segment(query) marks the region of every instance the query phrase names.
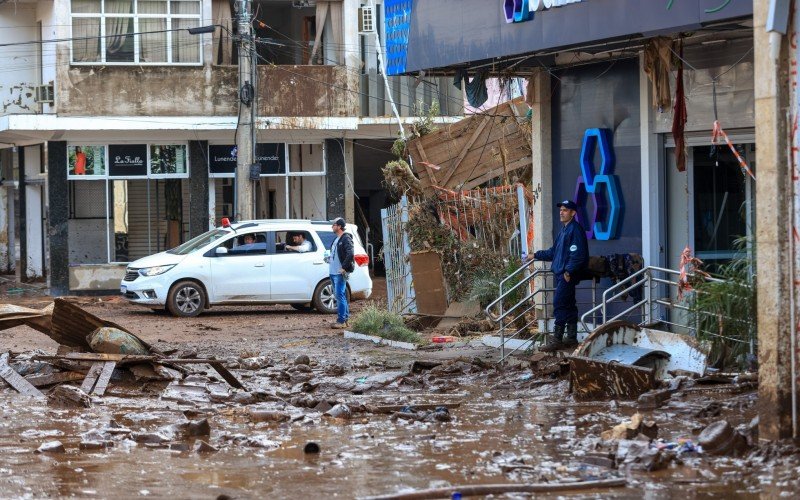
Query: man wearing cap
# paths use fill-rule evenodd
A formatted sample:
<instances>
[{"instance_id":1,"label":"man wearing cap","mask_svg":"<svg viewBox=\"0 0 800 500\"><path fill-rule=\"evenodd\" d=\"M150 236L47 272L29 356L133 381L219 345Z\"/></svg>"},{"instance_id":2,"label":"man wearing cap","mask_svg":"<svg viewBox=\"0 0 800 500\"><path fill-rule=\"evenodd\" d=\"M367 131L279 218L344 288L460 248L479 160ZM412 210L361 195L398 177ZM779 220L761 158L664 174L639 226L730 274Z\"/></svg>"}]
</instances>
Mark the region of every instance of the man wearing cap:
<instances>
[{"instance_id":1,"label":"man wearing cap","mask_svg":"<svg viewBox=\"0 0 800 500\"><path fill-rule=\"evenodd\" d=\"M342 217L333 220L332 227L336 237L330 248L329 273L335 297L337 301L337 321L331 327L335 329L343 329L348 327L349 311L346 290L346 282L348 277L354 270L354 249L352 236L344 231L346 223Z\"/></svg>"},{"instance_id":2,"label":"man wearing cap","mask_svg":"<svg viewBox=\"0 0 800 500\"><path fill-rule=\"evenodd\" d=\"M556 289L553 302L555 321L555 331L553 336L546 345L539 350L546 352L551 352L564 348L577 346L577 331L578 311L576 301L576 286L584 269L588 263L588 244L584 229L575 219L577 212L577 206L572 200L565 200L558 203L560 220L563 226L559 232L553 246L547 250L540 250L534 253L534 260L552 261L551 270L554 275ZM566 339L564 336L566 328Z\"/></svg>"}]
</instances>

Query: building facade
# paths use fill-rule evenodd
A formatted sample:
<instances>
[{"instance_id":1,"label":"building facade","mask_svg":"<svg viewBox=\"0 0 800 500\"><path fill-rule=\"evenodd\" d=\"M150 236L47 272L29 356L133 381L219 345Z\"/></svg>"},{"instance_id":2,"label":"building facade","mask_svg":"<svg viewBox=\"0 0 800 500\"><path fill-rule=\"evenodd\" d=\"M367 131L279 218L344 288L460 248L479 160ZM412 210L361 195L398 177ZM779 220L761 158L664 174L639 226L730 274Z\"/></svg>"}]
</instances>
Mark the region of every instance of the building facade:
<instances>
[{"instance_id":1,"label":"building facade","mask_svg":"<svg viewBox=\"0 0 800 500\"><path fill-rule=\"evenodd\" d=\"M797 145L797 3L742 0L579 0L437 1L389 0L397 17L386 29L396 28L398 44L388 49L394 74L459 75L474 79L509 75L527 77L533 124L533 186L538 194L535 209L535 247L542 248L552 244L557 216L555 201L570 198L579 203L581 221L589 231L591 254L641 252L646 265L678 269L685 247L713 269L744 250L750 253L757 268L759 389L764 410L759 418L762 439L800 438L800 368L800 326L796 318L798 254ZM736 241L744 236L751 243L743 250Z\"/></svg>"},{"instance_id":2,"label":"building facade","mask_svg":"<svg viewBox=\"0 0 800 500\"><path fill-rule=\"evenodd\" d=\"M16 271L22 280L46 279L53 294L114 289L127 262L172 247L209 229L223 216L232 216L239 86L234 2L218 0L24 0L0 3L0 60L4 69L0 78L0 163L4 180L0 195L0 268L6 272ZM379 211L384 201L379 170L386 162L400 122L406 123L418 109L438 101L444 114L463 114L461 94L429 79L422 85L416 78L396 77L383 81L376 40L383 40L383 3L348 0L314 1L252 1L258 80L252 101L257 113L256 159L262 168L255 186L255 217L323 219L344 216L364 229L380 230ZM190 34L188 28L215 25L214 33Z\"/></svg>"}]
</instances>

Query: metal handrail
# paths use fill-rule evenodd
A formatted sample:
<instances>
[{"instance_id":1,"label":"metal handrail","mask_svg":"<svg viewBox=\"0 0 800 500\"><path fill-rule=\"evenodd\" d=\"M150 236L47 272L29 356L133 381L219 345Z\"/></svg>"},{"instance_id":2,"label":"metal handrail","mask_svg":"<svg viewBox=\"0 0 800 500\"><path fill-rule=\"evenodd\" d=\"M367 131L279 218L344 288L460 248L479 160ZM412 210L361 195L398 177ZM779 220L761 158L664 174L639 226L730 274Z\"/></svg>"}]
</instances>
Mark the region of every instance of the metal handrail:
<instances>
[{"instance_id":1,"label":"metal handrail","mask_svg":"<svg viewBox=\"0 0 800 500\"><path fill-rule=\"evenodd\" d=\"M647 266L605 290L601 302L581 316L580 320L584 328L588 330L586 319L595 316L599 311L601 315L601 324L620 319L638 308L643 308L643 315L646 319L641 322L646 322L649 317L654 305L660 305L685 311L691 310L688 306L668 301L660 297L654 297L648 293L646 297L609 319L607 312L607 305L612 301L629 294L638 287L642 287L647 291L651 290L654 285L665 285L671 287L678 287L680 282L666 278L661 278L654 275L654 273L662 273L668 276L680 276L681 271L655 266ZM709 282L722 282L725 280L703 275L703 279ZM697 334L697 328L687 325L677 325ZM686 275L691 278L698 277L694 272ZM639 276L644 279L634 282Z\"/></svg>"},{"instance_id":2,"label":"metal handrail","mask_svg":"<svg viewBox=\"0 0 800 500\"><path fill-rule=\"evenodd\" d=\"M502 304L503 300L522 285L530 283L531 280L540 275L550 273L550 270L542 268L536 269L527 277L517 283L510 289L504 292L502 289L502 285L512 277L518 274L521 270L525 270L530 264L526 263L502 281L500 285L500 296L489 304L485 309L486 315L494 319L495 317L491 310L498 304Z\"/></svg>"}]
</instances>

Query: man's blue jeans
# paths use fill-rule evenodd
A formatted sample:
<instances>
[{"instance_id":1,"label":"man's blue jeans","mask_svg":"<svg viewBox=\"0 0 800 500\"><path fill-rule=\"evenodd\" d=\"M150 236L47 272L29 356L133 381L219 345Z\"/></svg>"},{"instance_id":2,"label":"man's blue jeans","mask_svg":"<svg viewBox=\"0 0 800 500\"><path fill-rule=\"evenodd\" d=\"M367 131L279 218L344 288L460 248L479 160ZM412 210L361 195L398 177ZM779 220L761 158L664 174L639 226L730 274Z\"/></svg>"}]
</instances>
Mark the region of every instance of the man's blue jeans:
<instances>
[{"instance_id":1,"label":"man's blue jeans","mask_svg":"<svg viewBox=\"0 0 800 500\"><path fill-rule=\"evenodd\" d=\"M348 321L349 317L349 306L347 302L346 289L346 283L343 274L329 275L333 286L333 290L337 303L338 312L337 321L339 323L344 323Z\"/></svg>"}]
</instances>

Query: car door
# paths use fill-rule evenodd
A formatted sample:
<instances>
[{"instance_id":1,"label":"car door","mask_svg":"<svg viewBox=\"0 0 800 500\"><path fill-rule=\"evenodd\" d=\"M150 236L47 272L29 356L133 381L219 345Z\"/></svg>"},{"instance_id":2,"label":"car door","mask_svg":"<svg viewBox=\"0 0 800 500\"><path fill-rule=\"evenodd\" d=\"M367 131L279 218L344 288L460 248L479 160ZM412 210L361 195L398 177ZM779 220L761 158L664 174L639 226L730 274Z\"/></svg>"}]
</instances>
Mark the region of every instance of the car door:
<instances>
[{"instance_id":1,"label":"car door","mask_svg":"<svg viewBox=\"0 0 800 500\"><path fill-rule=\"evenodd\" d=\"M209 252L207 256L210 262L213 302L260 302L270 300L271 287L269 278L270 268L270 257L267 253L266 232L254 232L238 234L231 238L226 240ZM255 243L245 244L244 239L247 234L252 234L257 239ZM226 248L226 253L216 253L216 248Z\"/></svg>"},{"instance_id":2,"label":"car door","mask_svg":"<svg viewBox=\"0 0 800 500\"><path fill-rule=\"evenodd\" d=\"M324 261L323 255L324 251L309 231L302 230L292 231L278 231L268 232L268 247L273 251L270 277L271 285L271 293L273 300L301 300L310 301L317 283L327 276L327 265ZM312 251L301 253L284 251L283 247L287 240L287 235L293 232L303 233L308 241L312 243ZM269 244L271 240L275 244Z\"/></svg>"}]
</instances>

